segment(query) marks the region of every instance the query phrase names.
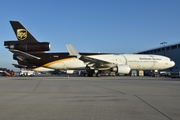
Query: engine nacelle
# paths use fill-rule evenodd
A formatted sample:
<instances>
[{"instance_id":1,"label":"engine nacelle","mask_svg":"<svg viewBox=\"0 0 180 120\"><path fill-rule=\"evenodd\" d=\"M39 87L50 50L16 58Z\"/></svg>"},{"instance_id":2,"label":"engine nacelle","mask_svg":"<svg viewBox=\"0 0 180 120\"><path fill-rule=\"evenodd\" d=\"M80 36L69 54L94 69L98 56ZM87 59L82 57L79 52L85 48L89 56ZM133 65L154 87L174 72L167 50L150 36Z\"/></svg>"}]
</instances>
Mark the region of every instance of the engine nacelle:
<instances>
[{"instance_id":1,"label":"engine nacelle","mask_svg":"<svg viewBox=\"0 0 180 120\"><path fill-rule=\"evenodd\" d=\"M73 74L74 72L74 70L66 70L66 74Z\"/></svg>"},{"instance_id":2,"label":"engine nacelle","mask_svg":"<svg viewBox=\"0 0 180 120\"><path fill-rule=\"evenodd\" d=\"M8 44L7 48L12 49L21 50L19 51L28 52L45 51L49 51L50 50L50 46L49 42L41 42L37 43L18 43L10 44L12 43Z\"/></svg>"},{"instance_id":3,"label":"engine nacelle","mask_svg":"<svg viewBox=\"0 0 180 120\"><path fill-rule=\"evenodd\" d=\"M113 66L112 71L120 74L128 74L130 71L131 70L129 66L127 65L118 65L114 67Z\"/></svg>"}]
</instances>

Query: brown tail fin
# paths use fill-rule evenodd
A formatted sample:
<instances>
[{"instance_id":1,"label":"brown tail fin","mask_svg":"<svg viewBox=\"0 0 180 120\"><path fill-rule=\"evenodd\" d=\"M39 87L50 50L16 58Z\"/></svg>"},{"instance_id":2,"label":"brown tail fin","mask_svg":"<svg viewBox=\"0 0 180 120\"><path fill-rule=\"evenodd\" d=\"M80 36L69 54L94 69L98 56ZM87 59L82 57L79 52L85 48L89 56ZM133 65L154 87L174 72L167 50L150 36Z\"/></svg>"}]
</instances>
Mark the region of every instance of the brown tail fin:
<instances>
[{"instance_id":1,"label":"brown tail fin","mask_svg":"<svg viewBox=\"0 0 180 120\"><path fill-rule=\"evenodd\" d=\"M18 40L19 41L29 43L37 43L38 42L29 32L20 22L16 21L10 21L10 23Z\"/></svg>"}]
</instances>

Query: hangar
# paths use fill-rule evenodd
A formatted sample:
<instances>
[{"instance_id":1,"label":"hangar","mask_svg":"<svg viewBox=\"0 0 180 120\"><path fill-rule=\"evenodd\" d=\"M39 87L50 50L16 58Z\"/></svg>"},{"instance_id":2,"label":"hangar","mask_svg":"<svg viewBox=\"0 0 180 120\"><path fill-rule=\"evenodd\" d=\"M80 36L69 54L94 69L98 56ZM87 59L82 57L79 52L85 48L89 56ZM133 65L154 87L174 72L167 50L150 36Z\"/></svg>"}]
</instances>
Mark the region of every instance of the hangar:
<instances>
[{"instance_id":1,"label":"hangar","mask_svg":"<svg viewBox=\"0 0 180 120\"><path fill-rule=\"evenodd\" d=\"M162 47L151 49L140 52L137 53L140 54L154 54L166 56L170 58L175 62L175 66L171 68L166 70L166 71L173 72L179 72L180 70L180 43L173 44L169 45L165 45L167 44L167 42L163 42L160 44L164 45Z\"/></svg>"}]
</instances>

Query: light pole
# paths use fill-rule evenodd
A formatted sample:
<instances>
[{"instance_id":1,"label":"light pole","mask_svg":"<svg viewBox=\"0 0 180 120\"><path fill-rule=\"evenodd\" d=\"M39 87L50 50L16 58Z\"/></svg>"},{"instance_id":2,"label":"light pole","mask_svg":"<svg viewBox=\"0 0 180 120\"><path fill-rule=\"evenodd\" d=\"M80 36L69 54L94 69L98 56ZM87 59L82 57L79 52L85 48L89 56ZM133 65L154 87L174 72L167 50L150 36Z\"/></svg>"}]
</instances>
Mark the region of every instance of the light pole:
<instances>
[{"instance_id":1,"label":"light pole","mask_svg":"<svg viewBox=\"0 0 180 120\"><path fill-rule=\"evenodd\" d=\"M165 44L167 44L167 42L163 42L165 41L161 42L160 44L163 44L164 54L165 57Z\"/></svg>"}]
</instances>

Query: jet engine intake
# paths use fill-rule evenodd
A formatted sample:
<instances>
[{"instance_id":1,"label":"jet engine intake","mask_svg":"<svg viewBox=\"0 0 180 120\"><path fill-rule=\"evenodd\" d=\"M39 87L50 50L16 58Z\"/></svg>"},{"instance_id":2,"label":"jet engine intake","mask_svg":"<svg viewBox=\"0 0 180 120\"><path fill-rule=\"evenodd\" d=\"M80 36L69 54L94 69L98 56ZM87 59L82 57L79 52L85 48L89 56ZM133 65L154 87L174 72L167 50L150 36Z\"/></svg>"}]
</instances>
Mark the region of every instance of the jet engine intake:
<instances>
[{"instance_id":1,"label":"jet engine intake","mask_svg":"<svg viewBox=\"0 0 180 120\"><path fill-rule=\"evenodd\" d=\"M128 74L130 72L131 68L127 65L118 65L116 66L111 69L112 71L117 73L120 74Z\"/></svg>"},{"instance_id":2,"label":"jet engine intake","mask_svg":"<svg viewBox=\"0 0 180 120\"><path fill-rule=\"evenodd\" d=\"M68 74L73 74L74 72L74 70L59 70L63 73Z\"/></svg>"}]
</instances>

